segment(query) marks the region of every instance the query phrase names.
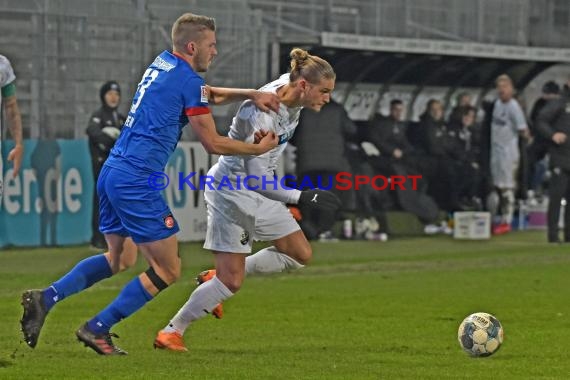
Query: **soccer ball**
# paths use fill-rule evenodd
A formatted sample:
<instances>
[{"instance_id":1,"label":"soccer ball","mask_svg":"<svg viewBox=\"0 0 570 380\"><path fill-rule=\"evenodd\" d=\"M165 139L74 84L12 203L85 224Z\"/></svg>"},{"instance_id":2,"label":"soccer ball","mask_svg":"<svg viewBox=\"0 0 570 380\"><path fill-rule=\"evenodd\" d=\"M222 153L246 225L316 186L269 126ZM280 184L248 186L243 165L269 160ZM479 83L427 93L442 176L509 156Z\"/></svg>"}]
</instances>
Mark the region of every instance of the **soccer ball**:
<instances>
[{"instance_id":1,"label":"soccer ball","mask_svg":"<svg viewBox=\"0 0 570 380\"><path fill-rule=\"evenodd\" d=\"M489 356L498 351L503 341L503 329L501 324L497 318L490 314L482 312L478 312L472 314L465 318L459 327L458 334L458 340L463 350L472 356L477 357L484 357Z\"/></svg>"}]
</instances>

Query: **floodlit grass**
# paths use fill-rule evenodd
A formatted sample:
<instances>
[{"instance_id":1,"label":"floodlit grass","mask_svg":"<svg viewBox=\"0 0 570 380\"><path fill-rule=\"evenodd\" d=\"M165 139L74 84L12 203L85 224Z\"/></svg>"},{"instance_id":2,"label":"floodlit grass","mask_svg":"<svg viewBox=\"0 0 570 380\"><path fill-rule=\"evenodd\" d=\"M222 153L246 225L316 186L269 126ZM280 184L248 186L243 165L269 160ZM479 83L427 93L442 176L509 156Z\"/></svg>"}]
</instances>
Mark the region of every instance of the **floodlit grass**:
<instances>
[{"instance_id":1,"label":"floodlit grass","mask_svg":"<svg viewBox=\"0 0 570 380\"><path fill-rule=\"evenodd\" d=\"M570 337L570 245L547 245L543 231L512 234L485 242L463 242L444 237L374 242L350 242L314 244L315 259L311 266L295 273L248 278L239 294L225 304L225 319L205 318L187 330L186 339L190 352L183 354L154 350L152 344L155 334L183 304L194 287L193 280L197 272L210 266L212 259L198 244L181 245L184 266L182 279L136 314L117 325L114 330L121 338L115 341L130 354L125 357L101 357L76 342L74 331L109 302L129 279L146 267L141 259L137 268L105 281L57 305L48 317L37 349L29 349L21 340L19 321L21 316L20 295L22 290L47 286L89 253L85 247L1 251L0 259L0 379L50 378L99 379L124 378L153 379L566 379L570 374L568 356ZM473 360L462 352L457 341L457 328L463 318L474 311L491 312L503 323L506 342L495 356Z\"/></svg>"}]
</instances>

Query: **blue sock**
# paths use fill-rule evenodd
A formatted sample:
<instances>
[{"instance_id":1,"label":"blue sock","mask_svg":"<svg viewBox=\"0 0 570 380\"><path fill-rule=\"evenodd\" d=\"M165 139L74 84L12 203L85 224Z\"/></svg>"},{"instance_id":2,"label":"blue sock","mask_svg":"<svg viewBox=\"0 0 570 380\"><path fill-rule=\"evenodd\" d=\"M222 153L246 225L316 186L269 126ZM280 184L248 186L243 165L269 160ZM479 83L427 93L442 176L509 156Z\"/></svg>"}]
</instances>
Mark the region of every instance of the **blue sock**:
<instances>
[{"instance_id":1,"label":"blue sock","mask_svg":"<svg viewBox=\"0 0 570 380\"><path fill-rule=\"evenodd\" d=\"M126 285L116 299L95 317L88 322L89 329L96 334L101 334L108 333L112 326L134 313L154 297L144 288L138 276Z\"/></svg>"},{"instance_id":2,"label":"blue sock","mask_svg":"<svg viewBox=\"0 0 570 380\"><path fill-rule=\"evenodd\" d=\"M104 279L112 276L112 270L104 254L92 256L80 261L74 268L61 278L50 286L42 291L45 305L49 310L58 302L93 285L95 283Z\"/></svg>"}]
</instances>

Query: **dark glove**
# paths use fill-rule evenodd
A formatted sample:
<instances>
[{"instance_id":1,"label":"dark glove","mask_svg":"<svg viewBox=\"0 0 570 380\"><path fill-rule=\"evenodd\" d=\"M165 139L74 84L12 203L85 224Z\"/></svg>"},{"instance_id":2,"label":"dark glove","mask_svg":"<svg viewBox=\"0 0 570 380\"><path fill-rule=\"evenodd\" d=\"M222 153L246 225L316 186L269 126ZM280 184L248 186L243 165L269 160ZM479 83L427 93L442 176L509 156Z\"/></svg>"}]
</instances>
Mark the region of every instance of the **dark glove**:
<instances>
[{"instance_id":1,"label":"dark glove","mask_svg":"<svg viewBox=\"0 0 570 380\"><path fill-rule=\"evenodd\" d=\"M310 190L302 191L299 199L298 205L308 207L319 209L335 211L339 209L341 205L340 199L333 193L329 191L316 189Z\"/></svg>"}]
</instances>

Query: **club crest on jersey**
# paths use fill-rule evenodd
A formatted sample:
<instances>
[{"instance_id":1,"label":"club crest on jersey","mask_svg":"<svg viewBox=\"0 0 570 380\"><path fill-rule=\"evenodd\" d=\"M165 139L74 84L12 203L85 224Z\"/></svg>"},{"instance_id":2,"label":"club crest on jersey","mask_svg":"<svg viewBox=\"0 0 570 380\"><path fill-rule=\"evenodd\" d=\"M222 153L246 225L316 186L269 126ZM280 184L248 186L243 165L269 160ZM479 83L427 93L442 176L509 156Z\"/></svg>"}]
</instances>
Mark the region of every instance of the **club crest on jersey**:
<instances>
[{"instance_id":1,"label":"club crest on jersey","mask_svg":"<svg viewBox=\"0 0 570 380\"><path fill-rule=\"evenodd\" d=\"M208 103L208 94L206 86L201 86L201 100L199 100L203 103Z\"/></svg>"},{"instance_id":2,"label":"club crest on jersey","mask_svg":"<svg viewBox=\"0 0 570 380\"><path fill-rule=\"evenodd\" d=\"M170 229L174 227L175 223L175 221L172 215L173 214L169 214L165 217L164 218L164 223L166 227Z\"/></svg>"},{"instance_id":3,"label":"club crest on jersey","mask_svg":"<svg viewBox=\"0 0 570 380\"><path fill-rule=\"evenodd\" d=\"M248 232L244 230L241 235L240 238L240 242L242 245L246 245L249 241L249 234Z\"/></svg>"}]
</instances>

